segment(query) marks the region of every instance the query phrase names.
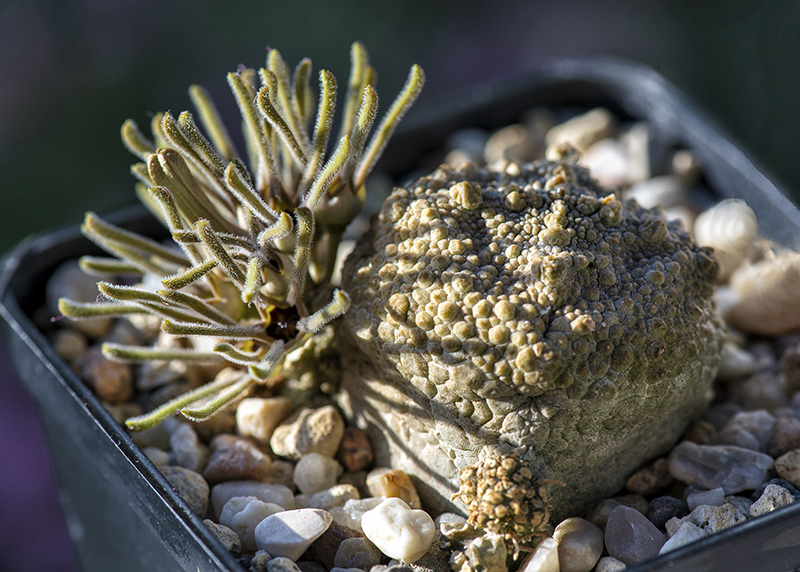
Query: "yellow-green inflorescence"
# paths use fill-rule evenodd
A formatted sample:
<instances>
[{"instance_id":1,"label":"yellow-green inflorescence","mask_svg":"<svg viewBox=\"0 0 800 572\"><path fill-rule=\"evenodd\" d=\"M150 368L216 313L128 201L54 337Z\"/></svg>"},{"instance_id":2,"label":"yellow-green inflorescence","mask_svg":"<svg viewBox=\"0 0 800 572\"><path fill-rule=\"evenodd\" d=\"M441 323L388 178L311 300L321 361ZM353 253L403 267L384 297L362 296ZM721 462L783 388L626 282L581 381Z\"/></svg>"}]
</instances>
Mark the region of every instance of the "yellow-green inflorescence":
<instances>
[{"instance_id":1,"label":"yellow-green inflorescence","mask_svg":"<svg viewBox=\"0 0 800 572\"><path fill-rule=\"evenodd\" d=\"M337 84L332 74L324 70L319 73L320 92L314 125L314 97L310 88L311 62L306 58L291 72L277 50L269 50L266 68L228 73L228 82L242 116L248 168L240 157L207 92L197 85L189 89L203 132L190 112L157 114L151 122L153 141L148 140L131 119L122 126L123 143L142 161L133 165L139 199L169 228L176 247L165 246L106 222L88 212L81 231L115 258L84 257L80 264L86 272L102 276L158 277L159 287L125 286L104 281L97 284L104 300L84 305L63 298L58 305L64 316L74 319L147 313L161 318L161 331L178 336L206 336L218 340L212 350L172 349L104 344L103 355L118 361L181 360L192 363L225 362L240 366L241 374L208 383L140 417L129 419L126 426L137 431L152 426L178 411L191 420L204 420L255 384L270 379L279 370L284 356L349 308L349 296L342 290L334 290L331 301L319 309L309 308L309 291L330 281L342 232L360 211L366 197L365 182L402 116L416 99L425 80L421 68L413 66L404 87L373 132L378 105L374 84L375 73L361 44L352 45L352 64L339 140L328 158L326 154L335 110ZM269 328L278 321L291 323L289 327Z\"/></svg>"}]
</instances>

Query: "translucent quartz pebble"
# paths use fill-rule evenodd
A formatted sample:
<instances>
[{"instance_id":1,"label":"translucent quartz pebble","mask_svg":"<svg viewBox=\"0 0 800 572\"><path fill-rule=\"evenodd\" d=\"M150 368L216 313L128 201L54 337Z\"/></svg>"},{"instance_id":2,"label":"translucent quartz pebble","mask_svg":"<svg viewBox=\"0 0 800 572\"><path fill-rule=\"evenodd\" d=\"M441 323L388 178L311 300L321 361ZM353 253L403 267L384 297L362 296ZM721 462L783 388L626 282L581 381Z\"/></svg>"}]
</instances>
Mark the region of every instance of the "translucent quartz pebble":
<instances>
[{"instance_id":1,"label":"translucent quartz pebble","mask_svg":"<svg viewBox=\"0 0 800 572\"><path fill-rule=\"evenodd\" d=\"M361 523L364 534L387 556L407 562L414 562L424 555L430 547L434 539L436 531L433 520L427 513L421 510L411 509L407 503L398 498L387 498L375 508L363 514Z\"/></svg>"}]
</instances>

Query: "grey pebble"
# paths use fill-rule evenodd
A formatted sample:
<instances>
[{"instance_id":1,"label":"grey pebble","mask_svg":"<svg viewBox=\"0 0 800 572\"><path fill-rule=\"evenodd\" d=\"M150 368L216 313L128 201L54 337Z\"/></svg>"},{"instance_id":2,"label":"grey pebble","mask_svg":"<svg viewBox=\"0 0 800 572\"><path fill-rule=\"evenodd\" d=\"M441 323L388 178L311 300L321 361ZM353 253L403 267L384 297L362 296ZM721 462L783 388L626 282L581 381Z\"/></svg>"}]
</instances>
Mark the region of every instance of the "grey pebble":
<instances>
[{"instance_id":1,"label":"grey pebble","mask_svg":"<svg viewBox=\"0 0 800 572\"><path fill-rule=\"evenodd\" d=\"M266 568L267 572L300 572L300 569L295 562L288 558L284 557L277 557L270 560L267 564Z\"/></svg>"},{"instance_id":2,"label":"grey pebble","mask_svg":"<svg viewBox=\"0 0 800 572\"><path fill-rule=\"evenodd\" d=\"M239 556L241 553L241 543L237 534L232 530L224 525L218 524L209 519L205 519L203 523L221 543L229 553L235 556Z\"/></svg>"},{"instance_id":3,"label":"grey pebble","mask_svg":"<svg viewBox=\"0 0 800 572\"><path fill-rule=\"evenodd\" d=\"M689 484L694 484L710 489L722 487L727 495L745 490L754 489L767 480L767 472L773 467L773 459L768 455L740 447L719 445L720 446L700 445L685 440L674 448L668 459L670 473L677 479Z\"/></svg>"},{"instance_id":4,"label":"grey pebble","mask_svg":"<svg viewBox=\"0 0 800 572\"><path fill-rule=\"evenodd\" d=\"M686 503L690 511L692 511L700 505L719 506L725 504L725 493L721 486L712 490L694 492L688 495L687 494Z\"/></svg>"},{"instance_id":5,"label":"grey pebble","mask_svg":"<svg viewBox=\"0 0 800 572\"><path fill-rule=\"evenodd\" d=\"M651 501L646 516L652 523L660 529L663 529L667 521L674 517L681 518L690 512L687 505L683 500L668 496L662 496L656 498Z\"/></svg>"},{"instance_id":6,"label":"grey pebble","mask_svg":"<svg viewBox=\"0 0 800 572\"><path fill-rule=\"evenodd\" d=\"M800 448L800 419L793 416L780 416L775 422L767 451L772 457L777 458L789 451L795 449Z\"/></svg>"},{"instance_id":7,"label":"grey pebble","mask_svg":"<svg viewBox=\"0 0 800 572\"><path fill-rule=\"evenodd\" d=\"M605 531L605 545L609 555L630 566L647 559L656 556L666 540L665 536L645 517L637 510L624 506L619 506L609 516Z\"/></svg>"},{"instance_id":8,"label":"grey pebble","mask_svg":"<svg viewBox=\"0 0 800 572\"><path fill-rule=\"evenodd\" d=\"M198 437L195 431L191 425L187 423L181 423L172 433L169 440L170 447L178 464L199 473L205 468L209 455L208 448L200 442Z\"/></svg>"},{"instance_id":9,"label":"grey pebble","mask_svg":"<svg viewBox=\"0 0 800 572\"><path fill-rule=\"evenodd\" d=\"M183 467L171 466L160 467L161 472L193 511L201 517L205 516L208 509L210 488L203 476L196 472Z\"/></svg>"},{"instance_id":10,"label":"grey pebble","mask_svg":"<svg viewBox=\"0 0 800 572\"><path fill-rule=\"evenodd\" d=\"M334 557L334 566L342 568L357 568L363 570L368 570L375 565L380 564L382 555L381 551L371 542L366 537L355 537L344 539L340 544Z\"/></svg>"},{"instance_id":11,"label":"grey pebble","mask_svg":"<svg viewBox=\"0 0 800 572\"><path fill-rule=\"evenodd\" d=\"M743 411L734 415L717 435L715 440L717 444L731 445L762 452L767 452L776 420L775 416L763 409L759 409L752 411Z\"/></svg>"}]
</instances>

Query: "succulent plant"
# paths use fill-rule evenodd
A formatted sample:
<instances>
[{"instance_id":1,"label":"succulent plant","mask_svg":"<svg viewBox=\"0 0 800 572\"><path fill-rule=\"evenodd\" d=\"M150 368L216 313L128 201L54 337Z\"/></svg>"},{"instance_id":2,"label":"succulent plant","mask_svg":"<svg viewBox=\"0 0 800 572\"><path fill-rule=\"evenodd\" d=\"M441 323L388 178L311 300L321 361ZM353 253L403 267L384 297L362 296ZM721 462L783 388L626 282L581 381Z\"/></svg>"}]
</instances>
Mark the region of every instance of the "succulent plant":
<instances>
[{"instance_id":1,"label":"succulent plant","mask_svg":"<svg viewBox=\"0 0 800 572\"><path fill-rule=\"evenodd\" d=\"M220 341L209 351L103 344L104 356L117 361L181 360L189 363L228 362L239 367L242 374L210 382L126 423L133 431L148 428L179 411L191 420L204 420L259 382L265 382L279 371L284 356L349 308L348 294L334 289L330 302L316 309L310 307L313 287L329 283L342 233L361 210L366 196L365 183L402 116L416 99L425 80L422 70L414 64L404 87L370 137L378 106L374 73L363 45L354 43L351 52L352 65L338 143L326 161L326 153L334 115L337 86L333 74L324 70L319 73L320 93L313 129L313 96L310 89L311 61L304 58L292 75L277 49L268 51L267 66L259 70L243 69L227 76L241 114L250 172L239 155L207 91L196 85L188 90L207 136L202 133L190 112L157 114L152 120L152 143L130 119L122 127L122 139L129 150L143 161L133 165L139 199L168 227L176 247L166 246L108 223L88 212L81 231L115 258L82 257L80 265L91 274L145 277L132 287L103 281L97 283L103 300L82 304L62 298L58 308L66 317L74 319L147 313L161 318L161 331L177 336L209 336Z\"/></svg>"}]
</instances>

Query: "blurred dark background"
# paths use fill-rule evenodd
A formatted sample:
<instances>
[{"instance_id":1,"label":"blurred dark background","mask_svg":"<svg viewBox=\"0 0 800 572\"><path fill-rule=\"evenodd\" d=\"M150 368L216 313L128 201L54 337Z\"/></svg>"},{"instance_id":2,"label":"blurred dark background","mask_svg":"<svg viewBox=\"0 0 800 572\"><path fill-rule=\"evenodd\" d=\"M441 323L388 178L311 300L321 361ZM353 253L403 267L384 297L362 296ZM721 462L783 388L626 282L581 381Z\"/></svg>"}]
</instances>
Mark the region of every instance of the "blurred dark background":
<instances>
[{"instance_id":1,"label":"blurred dark background","mask_svg":"<svg viewBox=\"0 0 800 572\"><path fill-rule=\"evenodd\" d=\"M226 86L225 74L240 65L262 66L267 46L278 48L292 67L305 55L312 58L315 70L331 69L343 86L349 70L349 44L363 40L380 75L378 86L385 106L399 90L412 63L420 63L429 77L420 103L467 86L525 72L551 59L605 54L634 60L651 66L684 91L696 107L718 124L786 194L800 201L800 174L793 159L800 140L800 3L787 1L659 0L644 2L633 0L539 2L535 1L409 0L389 4L365 0L272 2L243 0L175 2L159 0L0 0L0 253L32 233L80 221L85 210L105 211L133 201L133 180L127 171L133 159L119 142L119 126L129 117L146 126L151 112L188 109L187 85L197 83L206 86L229 117L235 117L235 106ZM33 416L34 410L9 373L7 361L0 353L0 546L0 570L74 570L45 454Z\"/></svg>"}]
</instances>

